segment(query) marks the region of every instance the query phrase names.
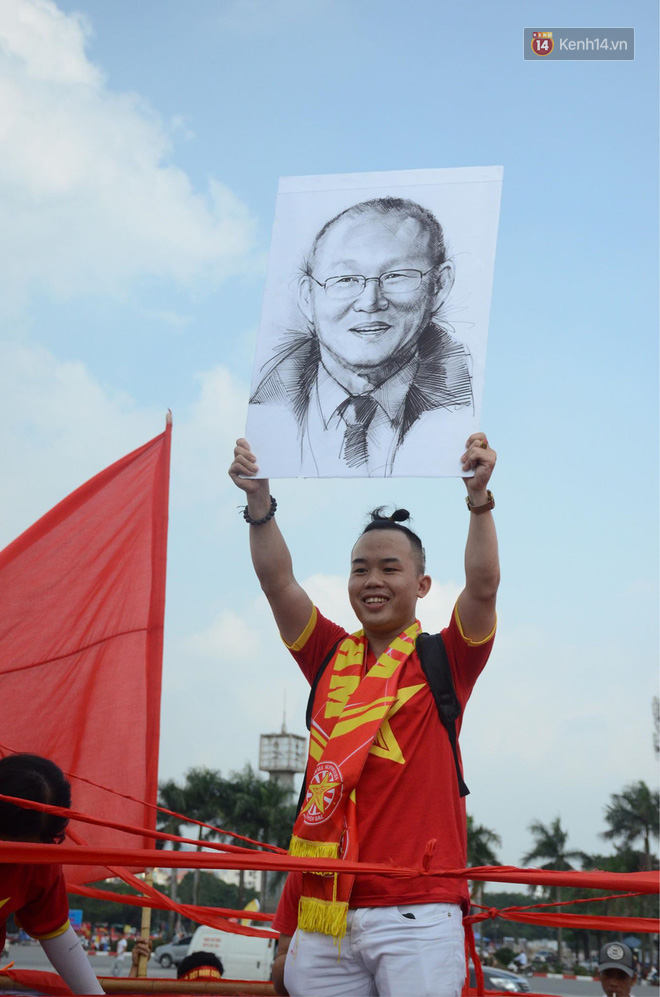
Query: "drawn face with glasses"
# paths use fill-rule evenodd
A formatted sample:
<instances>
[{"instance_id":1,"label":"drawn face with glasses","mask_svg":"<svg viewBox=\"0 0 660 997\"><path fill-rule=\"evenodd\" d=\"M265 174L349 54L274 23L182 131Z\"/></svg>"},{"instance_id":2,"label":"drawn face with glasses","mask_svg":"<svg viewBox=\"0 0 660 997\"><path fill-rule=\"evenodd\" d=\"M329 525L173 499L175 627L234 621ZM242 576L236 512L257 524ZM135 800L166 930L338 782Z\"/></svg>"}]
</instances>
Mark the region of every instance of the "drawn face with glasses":
<instances>
[{"instance_id":1,"label":"drawn face with glasses","mask_svg":"<svg viewBox=\"0 0 660 997\"><path fill-rule=\"evenodd\" d=\"M325 282L318 281L313 275L309 275L319 286L323 287L328 297L337 300L353 299L359 296L364 290L369 280L377 281L382 292L388 297L393 294L404 294L418 290L421 286L422 280L431 270L424 272L412 269L401 269L382 274L378 277L366 277L362 275L343 275L328 278Z\"/></svg>"},{"instance_id":2,"label":"drawn face with glasses","mask_svg":"<svg viewBox=\"0 0 660 997\"><path fill-rule=\"evenodd\" d=\"M448 296L454 280L453 264L448 260L438 265L433 258L430 233L422 222L399 209L384 215L375 211L344 215L328 228L317 244L307 273L300 283L298 304L319 339L321 350L341 365L369 377L399 354L404 363L419 337Z\"/></svg>"}]
</instances>

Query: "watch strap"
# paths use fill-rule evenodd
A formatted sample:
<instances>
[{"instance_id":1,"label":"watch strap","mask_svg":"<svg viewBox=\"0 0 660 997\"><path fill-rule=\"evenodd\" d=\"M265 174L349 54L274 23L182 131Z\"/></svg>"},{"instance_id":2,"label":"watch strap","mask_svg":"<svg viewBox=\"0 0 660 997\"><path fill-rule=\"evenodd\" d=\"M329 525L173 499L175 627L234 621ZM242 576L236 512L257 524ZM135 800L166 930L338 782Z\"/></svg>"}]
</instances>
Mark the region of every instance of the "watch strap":
<instances>
[{"instance_id":1,"label":"watch strap","mask_svg":"<svg viewBox=\"0 0 660 997\"><path fill-rule=\"evenodd\" d=\"M468 509L470 512L476 515L484 513L491 510L495 507L495 502L494 497L491 491L487 489L487 502L479 506L475 506L470 502L469 495L465 498Z\"/></svg>"}]
</instances>

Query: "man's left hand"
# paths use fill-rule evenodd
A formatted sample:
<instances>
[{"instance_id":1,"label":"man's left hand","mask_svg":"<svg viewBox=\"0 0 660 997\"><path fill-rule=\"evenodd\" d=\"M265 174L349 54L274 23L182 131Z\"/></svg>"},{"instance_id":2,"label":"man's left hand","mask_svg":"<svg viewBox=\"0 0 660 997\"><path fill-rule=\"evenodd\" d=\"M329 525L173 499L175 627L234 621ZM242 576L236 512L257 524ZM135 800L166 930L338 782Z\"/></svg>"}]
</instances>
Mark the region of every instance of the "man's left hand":
<instances>
[{"instance_id":1,"label":"man's left hand","mask_svg":"<svg viewBox=\"0 0 660 997\"><path fill-rule=\"evenodd\" d=\"M487 487L495 465L497 457L496 452L489 447L485 432L478 432L471 435L466 444L466 449L461 458L463 471L474 470L474 476L464 479L471 503L476 506L485 502Z\"/></svg>"}]
</instances>

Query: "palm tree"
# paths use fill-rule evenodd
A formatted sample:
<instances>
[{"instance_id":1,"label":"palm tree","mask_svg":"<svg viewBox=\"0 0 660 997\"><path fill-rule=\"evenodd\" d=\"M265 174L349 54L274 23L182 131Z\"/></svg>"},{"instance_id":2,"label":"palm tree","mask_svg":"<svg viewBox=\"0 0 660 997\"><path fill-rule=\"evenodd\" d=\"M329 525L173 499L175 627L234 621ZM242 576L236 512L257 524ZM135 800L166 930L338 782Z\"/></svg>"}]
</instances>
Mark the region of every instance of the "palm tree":
<instances>
[{"instance_id":1,"label":"palm tree","mask_svg":"<svg viewBox=\"0 0 660 997\"><path fill-rule=\"evenodd\" d=\"M611 826L601 834L607 840L618 839L623 846L631 847L638 839L642 839L644 844L644 870L651 870L652 862L650 841L652 837L658 838L660 834L660 795L658 791L652 792L643 780L626 786L620 794L612 794L610 803L605 807L605 820Z\"/></svg>"},{"instance_id":2,"label":"palm tree","mask_svg":"<svg viewBox=\"0 0 660 997\"><path fill-rule=\"evenodd\" d=\"M500 865L492 849L494 847L501 847L502 843L500 836L495 832L485 826L475 824L473 816L467 815L467 858L469 866Z\"/></svg>"},{"instance_id":3,"label":"palm tree","mask_svg":"<svg viewBox=\"0 0 660 997\"><path fill-rule=\"evenodd\" d=\"M290 791L274 780L261 778L248 764L241 773L233 773L232 792L233 796L231 818L234 829L257 841L287 847L289 843L295 816L295 806L290 803ZM261 891L262 908L266 906L268 873L264 870L262 874ZM243 892L242 877L239 883L239 889Z\"/></svg>"},{"instance_id":4,"label":"palm tree","mask_svg":"<svg viewBox=\"0 0 660 997\"><path fill-rule=\"evenodd\" d=\"M221 775L219 771L202 768L192 768L186 772L183 785L177 785L172 779L160 785L160 797L161 805L202 823L221 826L231 808L231 798L230 785ZM181 826L186 824L184 820L163 815L158 825L160 829L179 834ZM199 824L197 834L198 843L197 850L201 850L203 842L218 836L220 832L204 827ZM198 905L199 883L199 869L194 870L193 905Z\"/></svg>"},{"instance_id":5,"label":"palm tree","mask_svg":"<svg viewBox=\"0 0 660 997\"><path fill-rule=\"evenodd\" d=\"M616 850L615 855L585 854L582 860L582 868L587 871L626 872L638 871L641 867L642 853L626 848ZM644 898L617 898L616 893L613 897L581 905L580 909L583 914L626 916L644 916L642 905ZM592 949L591 929L574 929L575 938L582 938L584 957L587 960ZM572 889L572 895L575 899L588 900L593 896L593 890L586 887ZM596 949L600 949L604 941L601 931L596 931ZM580 957L576 950L576 957Z\"/></svg>"},{"instance_id":6,"label":"palm tree","mask_svg":"<svg viewBox=\"0 0 660 997\"><path fill-rule=\"evenodd\" d=\"M159 792L158 805L177 814L185 813L186 802L184 790L171 779L159 785ZM181 837L184 820L176 816L159 812L156 825L158 830ZM170 910L168 919L169 923L169 930L171 937L182 932L181 915ZM178 870L173 867L170 871L170 896L175 903L178 898ZM174 850L180 850L180 842L170 842L170 847ZM166 843L159 839L156 843L156 848L164 848Z\"/></svg>"},{"instance_id":7,"label":"palm tree","mask_svg":"<svg viewBox=\"0 0 660 997\"><path fill-rule=\"evenodd\" d=\"M468 866L486 866L500 865L493 851L493 847L501 847L502 843L500 836L495 832L485 826L476 824L473 817L467 814L467 858ZM473 881L473 895L476 904L483 905L484 883L480 881Z\"/></svg>"},{"instance_id":8,"label":"palm tree","mask_svg":"<svg viewBox=\"0 0 660 997\"><path fill-rule=\"evenodd\" d=\"M660 834L660 816L659 812L660 800L658 791L653 792L642 780L627 786L618 794L612 794L610 803L605 807L605 819L610 827L600 835L605 839L617 841L617 854L627 855L632 866L628 871L633 871L640 868L649 871L657 866L657 861L651 853L651 838L658 838ZM636 841L643 841L643 852L635 852L633 846ZM641 912L646 914L646 905L642 899ZM642 958L644 957L645 939L642 941Z\"/></svg>"},{"instance_id":9,"label":"palm tree","mask_svg":"<svg viewBox=\"0 0 660 997\"><path fill-rule=\"evenodd\" d=\"M544 859L546 860L539 868L551 870L569 870L574 867L569 863L576 860L585 861L585 854L580 851L567 849L568 832L561 827L560 816L548 827L538 820L529 825L529 829L536 841L535 845L522 859L523 866ZM558 927L558 954L560 964L562 960L562 929ZM557 884L554 888L554 897L557 902L561 901L561 889Z\"/></svg>"},{"instance_id":10,"label":"palm tree","mask_svg":"<svg viewBox=\"0 0 660 997\"><path fill-rule=\"evenodd\" d=\"M219 771L202 768L192 768L186 773L184 791L186 807L183 812L188 816L206 824L222 825L231 806L231 796L230 787ZM219 836L219 832L200 825L198 827L198 840L197 851L201 850L203 842ZM199 905L199 889L200 869L194 869L193 905Z\"/></svg>"},{"instance_id":11,"label":"palm tree","mask_svg":"<svg viewBox=\"0 0 660 997\"><path fill-rule=\"evenodd\" d=\"M289 803L290 791L274 781L262 778L248 765L241 773L233 773L225 780L219 771L202 768L192 768L186 774L183 786L171 780L160 785L160 805L195 820L218 827L218 831L200 826L197 833L199 851L204 842L222 835L221 826L247 836L258 842L274 844L284 847L288 845L295 816L295 807ZM159 818L158 828L179 835L186 820L162 814ZM200 870L194 870L192 905L198 905L199 895ZM239 905L244 901L244 870L239 871ZM266 875L262 873L262 901L266 900ZM171 898L176 899L176 872L173 873Z\"/></svg>"}]
</instances>

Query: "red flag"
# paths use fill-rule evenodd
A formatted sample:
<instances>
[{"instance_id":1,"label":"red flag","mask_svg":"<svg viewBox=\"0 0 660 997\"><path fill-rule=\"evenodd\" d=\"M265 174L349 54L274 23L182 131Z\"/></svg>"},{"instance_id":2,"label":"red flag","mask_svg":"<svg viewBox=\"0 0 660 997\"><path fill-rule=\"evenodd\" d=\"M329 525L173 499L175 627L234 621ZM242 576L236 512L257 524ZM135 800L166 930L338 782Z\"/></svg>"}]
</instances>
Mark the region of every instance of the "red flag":
<instances>
[{"instance_id":1,"label":"red flag","mask_svg":"<svg viewBox=\"0 0 660 997\"><path fill-rule=\"evenodd\" d=\"M150 803L156 803L165 585L168 495L171 426L169 418L165 432L106 469L68 496L0 553L0 699L2 703L1 750L31 752L49 757L68 773ZM155 826L155 810L72 778L73 807L84 813L146 827ZM77 823L73 828L88 844L138 848L154 843L120 831ZM84 883L109 875L103 868L70 866L65 871L70 882Z\"/></svg>"}]
</instances>

